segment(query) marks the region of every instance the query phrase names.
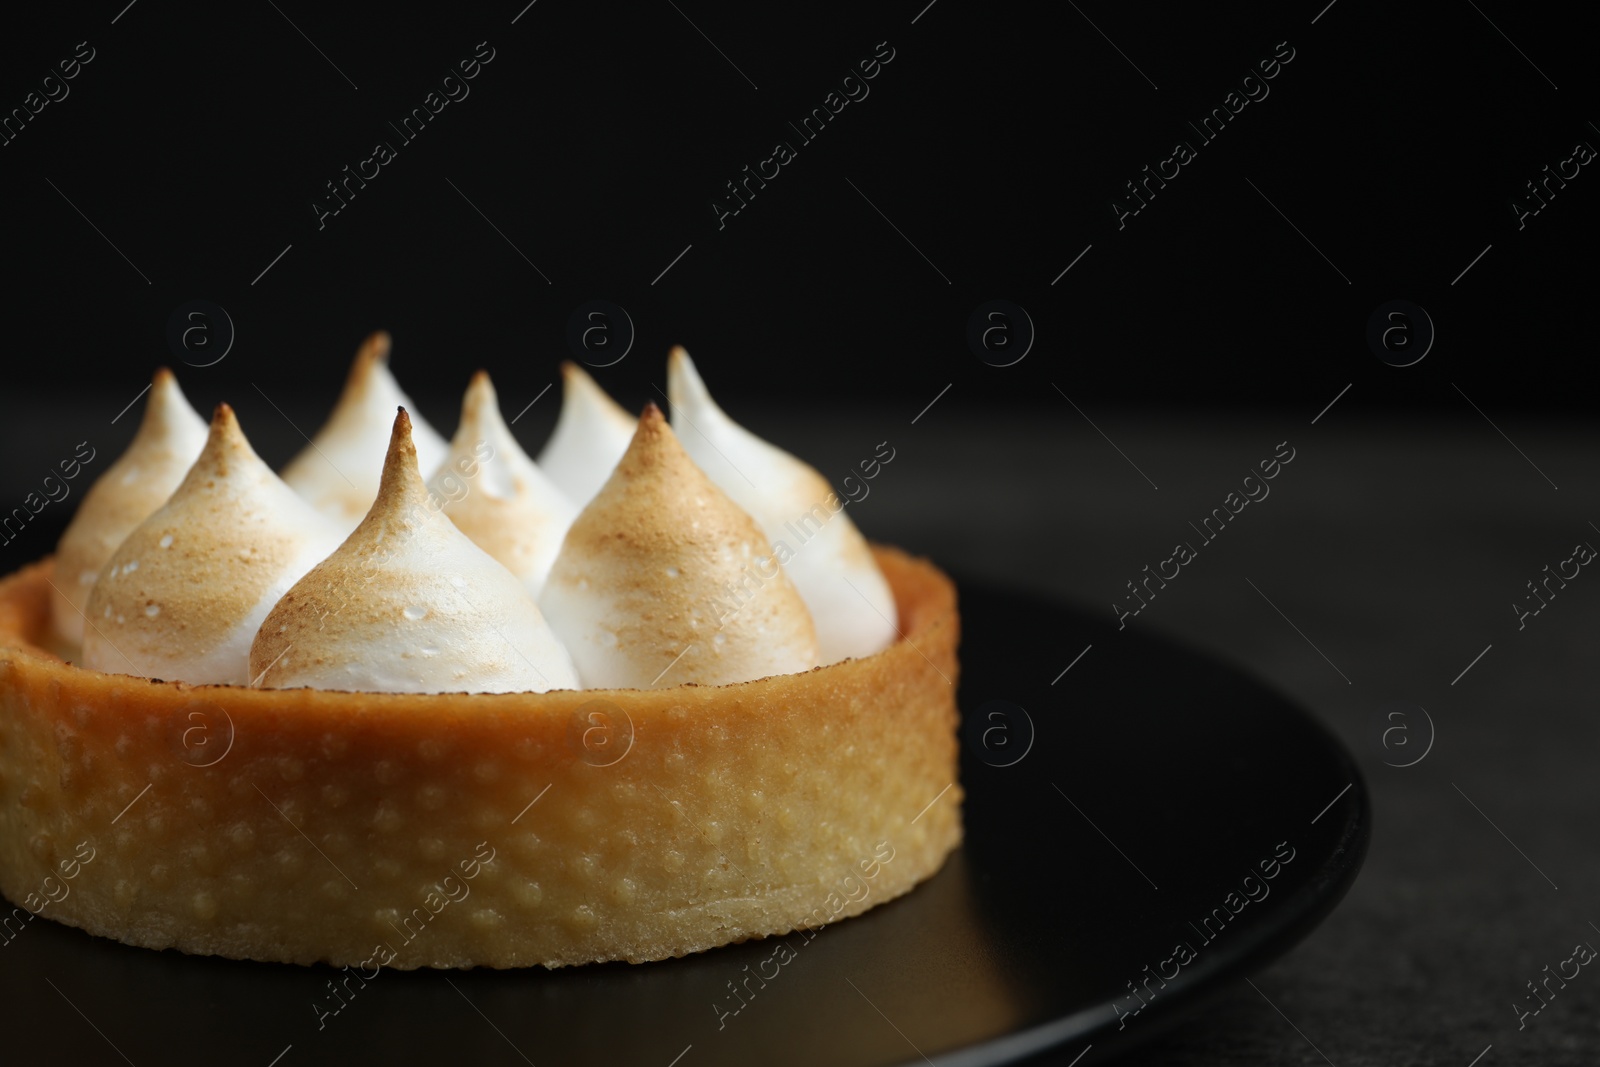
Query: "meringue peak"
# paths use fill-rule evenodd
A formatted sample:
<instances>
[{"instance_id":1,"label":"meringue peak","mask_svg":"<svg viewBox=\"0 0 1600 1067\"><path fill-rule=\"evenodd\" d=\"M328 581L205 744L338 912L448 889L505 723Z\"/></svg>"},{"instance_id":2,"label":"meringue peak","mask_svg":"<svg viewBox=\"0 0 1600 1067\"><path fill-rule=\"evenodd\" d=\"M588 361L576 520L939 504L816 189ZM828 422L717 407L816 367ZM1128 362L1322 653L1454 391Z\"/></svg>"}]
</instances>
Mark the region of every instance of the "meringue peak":
<instances>
[{"instance_id":1,"label":"meringue peak","mask_svg":"<svg viewBox=\"0 0 1600 1067\"><path fill-rule=\"evenodd\" d=\"M566 643L586 687L661 688L687 683L724 684L809 669L818 663L817 637L803 600L775 562L762 529L694 464L654 402L645 407L630 445L601 490L575 520L545 584L541 604L554 630Z\"/></svg>"},{"instance_id":2,"label":"meringue peak","mask_svg":"<svg viewBox=\"0 0 1600 1067\"><path fill-rule=\"evenodd\" d=\"M460 425L450 445L450 454L428 483L432 494L455 525L475 543L514 573L536 598L578 508L550 481L521 447L502 417L493 383L485 371L477 371L464 394Z\"/></svg>"},{"instance_id":3,"label":"meringue peak","mask_svg":"<svg viewBox=\"0 0 1600 1067\"><path fill-rule=\"evenodd\" d=\"M154 372L141 423L128 447L89 488L57 546L52 597L53 627L60 638L73 645L80 645L84 634L84 609L102 568L129 533L163 505L182 480L207 440L207 424L186 399L170 369L161 366Z\"/></svg>"},{"instance_id":4,"label":"meringue peak","mask_svg":"<svg viewBox=\"0 0 1600 1067\"><path fill-rule=\"evenodd\" d=\"M462 413L463 417L463 426L469 417L475 421L481 422L488 418L499 416L498 394L493 385L491 377L485 369L479 368L472 374L463 397Z\"/></svg>"},{"instance_id":5,"label":"meringue peak","mask_svg":"<svg viewBox=\"0 0 1600 1067\"><path fill-rule=\"evenodd\" d=\"M669 383L670 395L676 395L680 400L671 401L675 408L678 403L704 406L722 415L722 410L711 395L685 347L681 345L675 345L669 350L668 361Z\"/></svg>"},{"instance_id":6,"label":"meringue peak","mask_svg":"<svg viewBox=\"0 0 1600 1067\"><path fill-rule=\"evenodd\" d=\"M197 476L227 476L229 460L237 462L246 457L258 460L242 431L235 412L229 404L224 402L217 405L209 422L206 443L185 478L186 482Z\"/></svg>"},{"instance_id":7,"label":"meringue peak","mask_svg":"<svg viewBox=\"0 0 1600 1067\"><path fill-rule=\"evenodd\" d=\"M829 484L816 470L791 454L755 435L729 417L714 399L685 347L673 346L668 358L668 388L674 423L692 457L720 487L742 482L745 497L765 499L798 491L814 499L831 491ZM725 443L733 445L738 462L717 447Z\"/></svg>"},{"instance_id":8,"label":"meringue peak","mask_svg":"<svg viewBox=\"0 0 1600 1067\"><path fill-rule=\"evenodd\" d=\"M389 443L385 455L377 494L367 518L389 514L405 504L413 504L420 498L426 498L428 492L420 474L413 422L406 408L399 405L393 422Z\"/></svg>"},{"instance_id":9,"label":"meringue peak","mask_svg":"<svg viewBox=\"0 0 1600 1067\"><path fill-rule=\"evenodd\" d=\"M231 466L235 470L256 465L264 465L249 443L238 421L236 411L224 401L216 406L209 424L206 442L178 489L199 478L229 478Z\"/></svg>"},{"instance_id":10,"label":"meringue peak","mask_svg":"<svg viewBox=\"0 0 1600 1067\"><path fill-rule=\"evenodd\" d=\"M83 665L99 670L136 673L197 684L242 684L248 681L248 647L260 622L288 587L340 541L339 528L300 499L251 448L229 404L217 406L203 450L166 503L130 533L109 560L89 599Z\"/></svg>"},{"instance_id":11,"label":"meringue peak","mask_svg":"<svg viewBox=\"0 0 1600 1067\"><path fill-rule=\"evenodd\" d=\"M394 408L414 406L389 370L391 340L386 331L372 333L359 348L338 401L324 426L284 470L283 479L318 509L351 529L365 514L376 496ZM419 416L412 428L420 464L431 473L449 450L443 438Z\"/></svg>"},{"instance_id":12,"label":"meringue peak","mask_svg":"<svg viewBox=\"0 0 1600 1067\"><path fill-rule=\"evenodd\" d=\"M392 339L388 331L379 329L365 338L359 348L346 378L346 390L360 392L369 387L376 367L387 365L392 349Z\"/></svg>"},{"instance_id":13,"label":"meringue peak","mask_svg":"<svg viewBox=\"0 0 1600 1067\"><path fill-rule=\"evenodd\" d=\"M875 653L888 645L898 634L894 597L866 542L846 512L844 504L819 472L793 455L761 439L730 418L714 400L686 350L677 345L669 355L668 388L674 422L688 454L731 499L750 513L766 532L814 618L824 664Z\"/></svg>"},{"instance_id":14,"label":"meringue peak","mask_svg":"<svg viewBox=\"0 0 1600 1067\"><path fill-rule=\"evenodd\" d=\"M431 495L420 474L417 450L413 436L415 426L406 408L400 405L396 411L375 500L350 537L353 542L358 536L377 543L391 536L411 534L429 524L439 510L439 504Z\"/></svg>"},{"instance_id":15,"label":"meringue peak","mask_svg":"<svg viewBox=\"0 0 1600 1067\"><path fill-rule=\"evenodd\" d=\"M538 457L538 465L548 478L576 505L585 504L598 492L631 442L636 428L635 420L602 389L588 373L571 361L561 363L563 383L562 407L552 435Z\"/></svg>"},{"instance_id":16,"label":"meringue peak","mask_svg":"<svg viewBox=\"0 0 1600 1067\"><path fill-rule=\"evenodd\" d=\"M376 692L503 692L577 688L577 678L565 649L550 631L532 598L512 573L477 546L445 516L419 474L412 418L402 405L395 415L375 501L349 538L288 591L262 623L251 646L250 662L255 684L271 688L311 687Z\"/></svg>"},{"instance_id":17,"label":"meringue peak","mask_svg":"<svg viewBox=\"0 0 1600 1067\"><path fill-rule=\"evenodd\" d=\"M509 454L532 465L533 461L523 450L503 418L499 405L497 392L488 373L480 368L473 375L464 394L459 425L451 444L451 459L455 458L465 451L475 451L493 456ZM486 480L485 491L500 498L510 495L515 489L506 477ZM505 476L512 472L498 467L493 473ZM450 469L448 462L440 473Z\"/></svg>"}]
</instances>

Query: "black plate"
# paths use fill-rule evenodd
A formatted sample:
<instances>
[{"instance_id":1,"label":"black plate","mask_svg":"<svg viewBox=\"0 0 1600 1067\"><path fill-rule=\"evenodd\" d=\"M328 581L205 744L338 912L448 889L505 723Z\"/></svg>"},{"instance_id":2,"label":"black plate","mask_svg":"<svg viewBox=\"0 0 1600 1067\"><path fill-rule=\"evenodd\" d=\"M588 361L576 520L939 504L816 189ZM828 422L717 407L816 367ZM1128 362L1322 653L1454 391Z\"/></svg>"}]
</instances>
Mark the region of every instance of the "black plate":
<instances>
[{"instance_id":1,"label":"black plate","mask_svg":"<svg viewBox=\"0 0 1600 1067\"><path fill-rule=\"evenodd\" d=\"M684 1067L713 1063L884 1065L938 1060L940 1066L998 1064L1064 1041L1063 1062L1095 1063L1151 1035L1205 993L1283 953L1332 909L1356 876L1371 830L1368 799L1357 769L1340 744L1299 708L1223 664L1056 603L962 585L965 843L937 876L908 896L806 938L790 935L795 958L744 984L775 953L772 939L644 966L613 964L557 971L383 972L326 1019L333 969L245 963L132 948L39 920L0 949L0 1003L5 1004L4 1061L103 1064L481 1063L502 1064L624 1063ZM752 991L736 1001L730 982Z\"/></svg>"}]
</instances>

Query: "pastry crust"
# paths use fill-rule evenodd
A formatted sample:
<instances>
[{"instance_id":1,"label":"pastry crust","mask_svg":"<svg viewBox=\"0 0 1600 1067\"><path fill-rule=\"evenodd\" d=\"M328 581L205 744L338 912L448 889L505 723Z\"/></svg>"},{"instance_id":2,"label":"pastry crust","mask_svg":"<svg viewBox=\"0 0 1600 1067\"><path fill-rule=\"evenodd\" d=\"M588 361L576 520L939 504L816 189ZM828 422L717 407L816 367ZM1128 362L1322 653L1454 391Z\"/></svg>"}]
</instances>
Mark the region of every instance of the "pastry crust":
<instances>
[{"instance_id":1,"label":"pastry crust","mask_svg":"<svg viewBox=\"0 0 1600 1067\"><path fill-rule=\"evenodd\" d=\"M901 895L934 873L961 838L956 702L958 621L954 584L931 564L884 546L873 551L894 592L904 637L874 656L734 685L510 694L381 694L196 686L81 670L48 651L50 559L0 581L0 890L18 908L0 914L11 937L32 912L134 945L253 960L394 968L558 966L610 960L649 961L830 923Z\"/></svg>"}]
</instances>

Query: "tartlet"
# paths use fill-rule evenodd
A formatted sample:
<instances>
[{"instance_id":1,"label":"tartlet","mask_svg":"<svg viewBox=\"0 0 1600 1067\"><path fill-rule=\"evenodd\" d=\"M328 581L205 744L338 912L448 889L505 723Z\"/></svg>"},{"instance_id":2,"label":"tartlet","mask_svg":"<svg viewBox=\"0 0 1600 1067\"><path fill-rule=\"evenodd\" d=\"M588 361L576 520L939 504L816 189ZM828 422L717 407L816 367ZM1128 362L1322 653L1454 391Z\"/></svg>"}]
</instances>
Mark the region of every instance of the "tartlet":
<instances>
[{"instance_id":1,"label":"tartlet","mask_svg":"<svg viewBox=\"0 0 1600 1067\"><path fill-rule=\"evenodd\" d=\"M315 492L286 484L255 456L227 405L219 405L201 449L168 374L134 445L138 455L199 451L170 497L132 493L75 521L120 530L120 548L69 526L73 574L96 578L86 612L63 592L55 556L0 580L0 891L16 905L0 921L7 941L38 914L134 945L254 960L361 967L509 967L664 959L754 937L816 929L901 895L935 872L962 837L955 737L958 623L955 587L933 564L866 541L840 513L797 568L777 525L826 490L816 471L737 426L714 405L684 352L673 353L673 408L705 442L681 442L653 403L634 422L576 370L551 465L572 490L547 482L502 423L487 376L475 377L441 478L428 486L412 421L401 404L386 434L377 406L403 396L387 369L388 337L363 345L340 406L309 450L341 477L328 452L363 469L338 492L310 460L290 467ZM90 639L79 654L62 622L67 607L85 621ZM549 521L566 530L556 553L531 554ZM727 452L761 479L728 490ZM367 513L331 553L317 539L349 527L355 506ZM456 470L476 480L477 501L449 491Z\"/></svg>"},{"instance_id":2,"label":"tartlet","mask_svg":"<svg viewBox=\"0 0 1600 1067\"><path fill-rule=\"evenodd\" d=\"M46 649L53 562L46 559L0 581L0 890L14 903L13 928L32 912L134 945L255 960L394 968L558 966L605 960L654 961L755 937L817 928L901 895L934 873L962 837L955 737L958 621L954 586L933 565L880 545L873 552L893 590L904 637L874 656L732 685L640 690L565 690L534 694L384 694L185 685L79 669ZM84 841L94 858L64 877ZM44 904L46 879L69 892Z\"/></svg>"}]
</instances>

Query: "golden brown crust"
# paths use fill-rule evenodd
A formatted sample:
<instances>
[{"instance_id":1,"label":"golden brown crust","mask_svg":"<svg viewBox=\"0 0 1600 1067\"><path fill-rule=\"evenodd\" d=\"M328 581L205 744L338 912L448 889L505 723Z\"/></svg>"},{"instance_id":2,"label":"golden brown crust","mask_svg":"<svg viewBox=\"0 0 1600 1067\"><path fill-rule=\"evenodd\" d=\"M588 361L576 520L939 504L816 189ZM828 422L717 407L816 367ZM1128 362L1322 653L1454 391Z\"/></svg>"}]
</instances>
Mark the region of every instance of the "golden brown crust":
<instances>
[{"instance_id":1,"label":"golden brown crust","mask_svg":"<svg viewBox=\"0 0 1600 1067\"><path fill-rule=\"evenodd\" d=\"M962 835L955 735L958 625L954 586L931 564L882 547L875 555L894 589L905 636L880 654L809 671L727 686L493 695L392 695L157 684L75 668L41 647L48 623L48 559L0 582L0 890L18 906L129 944L260 960L361 965L382 944L396 954L387 967L554 966L610 959L649 961L837 920L904 893L937 870ZM71 893L46 905L40 889L48 877ZM63 877L83 842L95 857Z\"/></svg>"}]
</instances>

